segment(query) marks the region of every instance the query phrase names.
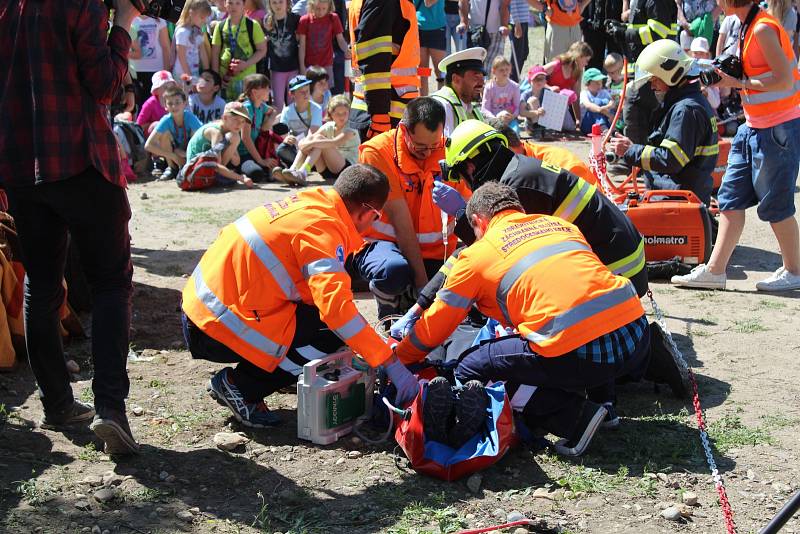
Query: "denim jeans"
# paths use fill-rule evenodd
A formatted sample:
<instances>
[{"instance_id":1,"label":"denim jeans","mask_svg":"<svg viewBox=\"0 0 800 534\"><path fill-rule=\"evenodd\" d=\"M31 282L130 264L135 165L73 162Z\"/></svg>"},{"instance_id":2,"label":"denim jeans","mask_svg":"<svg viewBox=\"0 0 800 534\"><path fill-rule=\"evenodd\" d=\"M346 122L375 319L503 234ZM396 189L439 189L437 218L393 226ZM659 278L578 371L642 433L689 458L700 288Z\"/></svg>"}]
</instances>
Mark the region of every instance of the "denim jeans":
<instances>
[{"instance_id":1,"label":"denim jeans","mask_svg":"<svg viewBox=\"0 0 800 534\"><path fill-rule=\"evenodd\" d=\"M456 28L460 22L460 18L458 14L446 14L446 50L448 55L452 53L451 46L451 37L455 44L456 52L466 49L466 33L459 34L456 30Z\"/></svg>"},{"instance_id":2,"label":"denim jeans","mask_svg":"<svg viewBox=\"0 0 800 534\"><path fill-rule=\"evenodd\" d=\"M92 386L97 411L108 409L125 411L124 401L130 388L126 370L131 312L132 276L128 223L131 213L125 190L108 182L98 171L91 167L80 174L61 181L8 189L10 212L14 216L21 244L26 273L24 303L26 341L30 364L37 381L45 412L57 413L69 408L74 399L65 363L59 324L59 309L66 297L62 281L70 236L76 243L92 296L92 355L94 371Z\"/></svg>"}]
</instances>

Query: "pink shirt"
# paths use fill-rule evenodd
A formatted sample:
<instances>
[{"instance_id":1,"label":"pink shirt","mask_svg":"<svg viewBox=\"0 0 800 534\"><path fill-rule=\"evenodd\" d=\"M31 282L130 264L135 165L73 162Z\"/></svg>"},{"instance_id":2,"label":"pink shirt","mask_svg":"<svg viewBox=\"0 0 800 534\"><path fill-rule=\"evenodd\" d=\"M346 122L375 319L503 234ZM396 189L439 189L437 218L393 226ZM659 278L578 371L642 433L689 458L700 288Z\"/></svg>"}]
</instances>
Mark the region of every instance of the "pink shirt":
<instances>
[{"instance_id":1,"label":"pink shirt","mask_svg":"<svg viewBox=\"0 0 800 534\"><path fill-rule=\"evenodd\" d=\"M136 120L137 124L141 126L148 123L156 122L166 114L166 110L155 95L151 95L143 104Z\"/></svg>"}]
</instances>

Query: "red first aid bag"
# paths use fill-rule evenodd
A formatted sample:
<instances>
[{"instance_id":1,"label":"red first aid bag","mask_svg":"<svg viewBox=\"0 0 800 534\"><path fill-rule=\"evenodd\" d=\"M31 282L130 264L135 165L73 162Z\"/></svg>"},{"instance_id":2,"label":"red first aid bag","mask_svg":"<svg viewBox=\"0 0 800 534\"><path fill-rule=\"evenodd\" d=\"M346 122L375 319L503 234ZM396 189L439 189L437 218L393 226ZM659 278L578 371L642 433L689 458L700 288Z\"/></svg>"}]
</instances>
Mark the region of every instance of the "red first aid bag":
<instances>
[{"instance_id":1,"label":"red first aid bag","mask_svg":"<svg viewBox=\"0 0 800 534\"><path fill-rule=\"evenodd\" d=\"M496 383L484 389L490 400L487 412L485 432L477 435L457 449L436 441L426 440L423 425L423 415L422 410L428 382L423 382L416 397L409 407L411 414L407 420L395 414L396 424L395 439L404 452L415 471L437 478L449 481L453 481L490 466L500 460L518 441L515 431L511 406L503 383Z\"/></svg>"}]
</instances>

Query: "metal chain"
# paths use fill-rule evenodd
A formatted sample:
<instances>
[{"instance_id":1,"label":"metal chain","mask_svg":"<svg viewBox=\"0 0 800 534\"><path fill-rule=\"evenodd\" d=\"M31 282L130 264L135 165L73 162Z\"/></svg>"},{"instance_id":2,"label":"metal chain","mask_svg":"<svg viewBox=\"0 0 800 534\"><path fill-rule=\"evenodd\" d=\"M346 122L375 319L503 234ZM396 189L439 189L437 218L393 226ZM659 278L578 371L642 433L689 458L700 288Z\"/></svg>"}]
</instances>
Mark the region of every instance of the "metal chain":
<instances>
[{"instance_id":1,"label":"metal chain","mask_svg":"<svg viewBox=\"0 0 800 534\"><path fill-rule=\"evenodd\" d=\"M726 491L722 477L719 472L711 449L702 407L700 403L697 381L694 374L678 348L666 324L662 311L654 299L652 291L648 289L647 295L652 306L656 321L662 330L670 347L678 357L679 364L685 367L692 386L693 400L693 405L702 444L708 465L711 471L715 487L719 496L719 499L727 534L736 534L736 527L733 517L733 512Z\"/></svg>"}]
</instances>

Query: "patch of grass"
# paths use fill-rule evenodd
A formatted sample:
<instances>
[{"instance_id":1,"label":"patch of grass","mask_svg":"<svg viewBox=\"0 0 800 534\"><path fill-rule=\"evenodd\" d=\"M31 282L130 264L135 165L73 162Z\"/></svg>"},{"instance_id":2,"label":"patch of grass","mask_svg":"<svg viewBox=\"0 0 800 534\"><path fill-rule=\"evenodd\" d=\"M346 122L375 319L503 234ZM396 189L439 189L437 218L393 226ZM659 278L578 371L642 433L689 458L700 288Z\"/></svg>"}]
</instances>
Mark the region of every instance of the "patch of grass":
<instances>
[{"instance_id":1,"label":"patch of grass","mask_svg":"<svg viewBox=\"0 0 800 534\"><path fill-rule=\"evenodd\" d=\"M94 462L100 460L102 454L98 451L94 442L89 442L80 451L77 456L79 460L87 462Z\"/></svg>"},{"instance_id":2,"label":"patch of grass","mask_svg":"<svg viewBox=\"0 0 800 534\"><path fill-rule=\"evenodd\" d=\"M657 479L647 477L643 477L638 479L632 491L633 495L651 498L655 497L657 493Z\"/></svg>"},{"instance_id":3,"label":"patch of grass","mask_svg":"<svg viewBox=\"0 0 800 534\"><path fill-rule=\"evenodd\" d=\"M142 502L154 502L159 501L166 497L170 496L173 492L146 487L142 487L125 494L125 498L126 500Z\"/></svg>"},{"instance_id":4,"label":"patch of grass","mask_svg":"<svg viewBox=\"0 0 800 534\"><path fill-rule=\"evenodd\" d=\"M759 307L767 309L781 309L786 308L786 304L780 301L774 300L761 299L759 302Z\"/></svg>"},{"instance_id":5,"label":"patch of grass","mask_svg":"<svg viewBox=\"0 0 800 534\"><path fill-rule=\"evenodd\" d=\"M257 495L261 501L260 509L254 518L252 525L265 532L272 533L278 531L288 534L315 534L327 531L314 510L304 509L297 509L293 507L288 507L283 504L272 504L267 502L262 492L258 491Z\"/></svg>"},{"instance_id":6,"label":"patch of grass","mask_svg":"<svg viewBox=\"0 0 800 534\"><path fill-rule=\"evenodd\" d=\"M739 333L747 334L761 332L769 330L761 322L759 318L748 318L741 320L734 320L733 325L728 329Z\"/></svg>"},{"instance_id":7,"label":"patch of grass","mask_svg":"<svg viewBox=\"0 0 800 534\"><path fill-rule=\"evenodd\" d=\"M157 379L152 379L148 382L147 387L155 389L159 389L163 391L166 391L168 384L164 381Z\"/></svg>"},{"instance_id":8,"label":"patch of grass","mask_svg":"<svg viewBox=\"0 0 800 534\"><path fill-rule=\"evenodd\" d=\"M165 421L159 428L163 443L169 443L179 434L197 429L200 426L212 419L213 414L210 412L199 410L192 412L184 412L167 415L164 416Z\"/></svg>"},{"instance_id":9,"label":"patch of grass","mask_svg":"<svg viewBox=\"0 0 800 534\"><path fill-rule=\"evenodd\" d=\"M600 470L580 465L575 466L571 466L567 473L556 480L557 484L562 487L573 492L582 492L587 493L606 492L621 487L624 483L628 475L628 468L625 466L620 466L617 472L613 475L609 475Z\"/></svg>"},{"instance_id":10,"label":"patch of grass","mask_svg":"<svg viewBox=\"0 0 800 534\"><path fill-rule=\"evenodd\" d=\"M733 415L727 415L722 418L711 423L708 428L708 432L718 450L723 454L731 449L744 446L753 446L761 444L775 445L775 440L771 435L768 428L764 427L749 427L742 422L740 417Z\"/></svg>"},{"instance_id":11,"label":"patch of grass","mask_svg":"<svg viewBox=\"0 0 800 534\"><path fill-rule=\"evenodd\" d=\"M763 422L764 427L771 429L776 429L794 426L798 425L800 422L797 418L792 418L782 414L774 414L772 415L763 415L759 417Z\"/></svg>"},{"instance_id":12,"label":"patch of grass","mask_svg":"<svg viewBox=\"0 0 800 534\"><path fill-rule=\"evenodd\" d=\"M56 489L48 482L38 480L34 477L24 481L17 481L13 482L13 491L26 501L33 506L38 506L48 501L51 497L57 493Z\"/></svg>"},{"instance_id":13,"label":"patch of grass","mask_svg":"<svg viewBox=\"0 0 800 534\"><path fill-rule=\"evenodd\" d=\"M90 404L94 402L94 395L93 391L91 387L84 387L80 393L79 398L82 402Z\"/></svg>"},{"instance_id":14,"label":"patch of grass","mask_svg":"<svg viewBox=\"0 0 800 534\"><path fill-rule=\"evenodd\" d=\"M445 504L445 495L444 492L434 495L423 501L416 501L406 505L401 514L399 523L386 531L393 534L407 534L414 526L417 532L435 532L448 533L460 530L467 526L466 520L460 516L455 508ZM425 530L424 526L428 526L432 523L436 524L439 530Z\"/></svg>"}]
</instances>

